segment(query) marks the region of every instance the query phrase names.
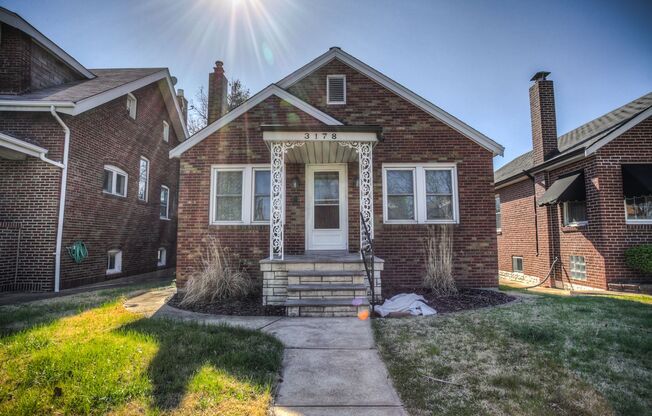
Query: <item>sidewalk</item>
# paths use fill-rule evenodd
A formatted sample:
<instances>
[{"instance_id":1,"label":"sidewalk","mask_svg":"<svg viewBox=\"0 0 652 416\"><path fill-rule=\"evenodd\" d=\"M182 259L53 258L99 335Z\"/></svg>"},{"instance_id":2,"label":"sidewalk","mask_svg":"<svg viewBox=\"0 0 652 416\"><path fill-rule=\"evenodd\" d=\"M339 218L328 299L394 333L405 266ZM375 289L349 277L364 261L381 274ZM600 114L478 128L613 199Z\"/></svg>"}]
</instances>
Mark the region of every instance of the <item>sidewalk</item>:
<instances>
[{"instance_id":1,"label":"sidewalk","mask_svg":"<svg viewBox=\"0 0 652 416\"><path fill-rule=\"evenodd\" d=\"M208 324L225 324L260 330L275 336L285 344L282 381L278 384L273 411L276 416L293 416L297 415L314 416L343 415L378 416L406 415L399 398L391 383L385 366L376 349L369 320L363 321L356 318L302 318L218 316L184 311L164 305L166 298L174 293L174 288L157 291L152 291L128 300L124 305L128 310L152 317L196 321Z\"/></svg>"}]
</instances>

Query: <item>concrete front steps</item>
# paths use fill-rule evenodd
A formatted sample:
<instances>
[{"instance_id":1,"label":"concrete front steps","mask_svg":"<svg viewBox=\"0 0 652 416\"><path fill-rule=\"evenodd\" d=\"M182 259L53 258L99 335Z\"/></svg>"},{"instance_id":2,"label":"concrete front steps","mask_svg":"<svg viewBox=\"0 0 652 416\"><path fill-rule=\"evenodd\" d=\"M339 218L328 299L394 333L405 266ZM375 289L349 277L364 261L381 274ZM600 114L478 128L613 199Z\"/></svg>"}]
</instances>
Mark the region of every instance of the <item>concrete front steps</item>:
<instances>
[{"instance_id":1,"label":"concrete front steps","mask_svg":"<svg viewBox=\"0 0 652 416\"><path fill-rule=\"evenodd\" d=\"M369 287L363 262L357 253L318 254L312 253L307 255L288 256L283 260L272 260L266 259L261 261L261 269L263 273L263 304L286 306L286 316L299 317L340 317L357 316L361 312L369 309ZM375 265L376 297L380 297L380 273L385 263L376 257Z\"/></svg>"},{"instance_id":2,"label":"concrete front steps","mask_svg":"<svg viewBox=\"0 0 652 416\"><path fill-rule=\"evenodd\" d=\"M287 299L285 303L287 316L333 317L350 316L357 316L359 312L368 308L367 290L365 283L366 276L363 271L355 270L327 271L308 270L304 271L288 271Z\"/></svg>"}]
</instances>

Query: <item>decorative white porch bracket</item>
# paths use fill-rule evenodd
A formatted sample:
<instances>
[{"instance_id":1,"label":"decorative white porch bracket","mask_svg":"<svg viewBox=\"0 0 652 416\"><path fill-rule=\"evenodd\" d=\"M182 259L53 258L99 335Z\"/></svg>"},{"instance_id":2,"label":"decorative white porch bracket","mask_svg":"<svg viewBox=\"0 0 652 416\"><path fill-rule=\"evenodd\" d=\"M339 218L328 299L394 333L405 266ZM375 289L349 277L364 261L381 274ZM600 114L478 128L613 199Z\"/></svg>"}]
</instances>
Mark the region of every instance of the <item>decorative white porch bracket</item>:
<instances>
[{"instance_id":1,"label":"decorative white porch bracket","mask_svg":"<svg viewBox=\"0 0 652 416\"><path fill-rule=\"evenodd\" d=\"M306 142L270 142L271 160L271 173L270 177L271 203L270 228L270 259L275 260L284 260L284 234L285 212L285 190L286 186L285 169L285 154L292 148L304 145Z\"/></svg>"},{"instance_id":2,"label":"decorative white porch bracket","mask_svg":"<svg viewBox=\"0 0 652 416\"><path fill-rule=\"evenodd\" d=\"M357 152L359 161L359 192L361 220L360 227L360 249L365 248L372 241L366 241L364 233L364 225L366 225L372 239L374 234L373 219L373 166L372 155L373 143L369 142L339 142L339 144L353 149Z\"/></svg>"}]
</instances>

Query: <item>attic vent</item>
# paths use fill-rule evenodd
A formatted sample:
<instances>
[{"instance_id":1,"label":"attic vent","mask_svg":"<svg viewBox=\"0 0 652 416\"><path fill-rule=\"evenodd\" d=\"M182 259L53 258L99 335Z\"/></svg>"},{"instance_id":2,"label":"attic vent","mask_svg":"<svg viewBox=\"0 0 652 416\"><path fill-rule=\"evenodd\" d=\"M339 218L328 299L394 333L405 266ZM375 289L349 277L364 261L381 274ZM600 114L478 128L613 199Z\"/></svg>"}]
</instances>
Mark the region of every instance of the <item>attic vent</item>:
<instances>
[{"instance_id":1,"label":"attic vent","mask_svg":"<svg viewBox=\"0 0 652 416\"><path fill-rule=\"evenodd\" d=\"M345 75L328 75L327 78L327 104L346 104L346 79Z\"/></svg>"}]
</instances>

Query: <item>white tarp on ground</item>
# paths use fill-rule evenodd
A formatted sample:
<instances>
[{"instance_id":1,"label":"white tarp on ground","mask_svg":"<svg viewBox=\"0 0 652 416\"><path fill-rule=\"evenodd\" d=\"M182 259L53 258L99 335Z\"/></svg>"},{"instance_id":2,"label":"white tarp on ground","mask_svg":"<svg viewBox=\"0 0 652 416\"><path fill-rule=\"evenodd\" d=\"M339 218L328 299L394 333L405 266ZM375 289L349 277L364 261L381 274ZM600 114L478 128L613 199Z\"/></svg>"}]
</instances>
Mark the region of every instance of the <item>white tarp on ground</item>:
<instances>
[{"instance_id":1,"label":"white tarp on ground","mask_svg":"<svg viewBox=\"0 0 652 416\"><path fill-rule=\"evenodd\" d=\"M383 317L384 317L393 312L408 312L412 315L422 315L427 316L436 314L436 310L427 305L423 296L412 293L413 294L399 294L385 301L382 305L375 308L375 311L379 313Z\"/></svg>"}]
</instances>

